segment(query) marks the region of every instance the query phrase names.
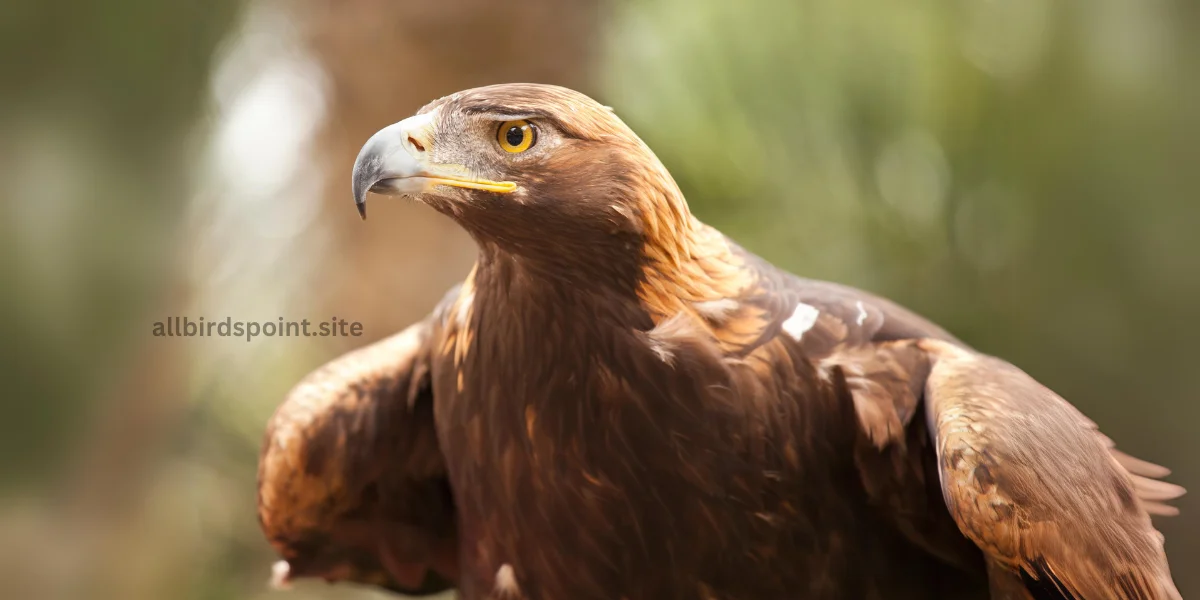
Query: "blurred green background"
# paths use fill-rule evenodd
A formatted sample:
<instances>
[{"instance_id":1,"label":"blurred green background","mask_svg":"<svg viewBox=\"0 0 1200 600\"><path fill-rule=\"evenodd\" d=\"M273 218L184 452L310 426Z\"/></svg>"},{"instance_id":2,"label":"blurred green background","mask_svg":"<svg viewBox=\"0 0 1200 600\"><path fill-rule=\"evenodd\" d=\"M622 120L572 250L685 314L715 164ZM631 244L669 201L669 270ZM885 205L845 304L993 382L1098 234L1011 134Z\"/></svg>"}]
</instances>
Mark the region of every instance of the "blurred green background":
<instances>
[{"instance_id":1,"label":"blurred green background","mask_svg":"<svg viewBox=\"0 0 1200 600\"><path fill-rule=\"evenodd\" d=\"M574 86L609 104L648 141L679 180L696 213L751 249L797 273L849 283L892 297L933 318L976 347L1012 360L1080 407L1128 452L1175 469L1171 480L1192 489L1178 517L1158 521L1183 595L1200 593L1200 376L1200 4L1192 0L969 0L899 3L882 0L647 0L408 1L346 0L21 1L0 6L0 250L0 402L0 597L19 599L211 599L264 597L271 555L254 519L254 471L263 423L293 382L336 354L393 332L422 315L469 267L474 253L467 237L433 211L401 202L377 202L364 225L350 205L348 177L354 155L370 133L446 93L491 82L534 81ZM344 318L364 323L363 338L154 338L152 323L173 315L240 320ZM298 585L291 598L368 598L373 592L314 583Z\"/></svg>"}]
</instances>

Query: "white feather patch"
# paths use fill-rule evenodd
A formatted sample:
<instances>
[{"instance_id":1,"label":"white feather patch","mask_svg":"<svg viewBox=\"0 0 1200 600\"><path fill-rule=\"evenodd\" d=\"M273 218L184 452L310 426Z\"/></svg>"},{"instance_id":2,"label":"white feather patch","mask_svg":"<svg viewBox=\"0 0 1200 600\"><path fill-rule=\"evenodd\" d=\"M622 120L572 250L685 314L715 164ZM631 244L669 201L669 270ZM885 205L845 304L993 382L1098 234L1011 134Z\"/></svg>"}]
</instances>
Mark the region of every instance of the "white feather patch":
<instances>
[{"instance_id":1,"label":"white feather patch","mask_svg":"<svg viewBox=\"0 0 1200 600\"><path fill-rule=\"evenodd\" d=\"M666 341L652 337L648 337L648 344L649 347L662 362L670 364L674 359L673 348Z\"/></svg>"},{"instance_id":2,"label":"white feather patch","mask_svg":"<svg viewBox=\"0 0 1200 600\"><path fill-rule=\"evenodd\" d=\"M285 590L290 589L290 564L285 560L279 560L272 565L272 572L269 584L271 589L278 590Z\"/></svg>"},{"instance_id":3,"label":"white feather patch","mask_svg":"<svg viewBox=\"0 0 1200 600\"><path fill-rule=\"evenodd\" d=\"M857 326L862 326L862 325L868 317L868 314L862 301L861 300L856 302L856 307L858 311L856 321Z\"/></svg>"},{"instance_id":4,"label":"white feather patch","mask_svg":"<svg viewBox=\"0 0 1200 600\"><path fill-rule=\"evenodd\" d=\"M468 328L474 297L474 291L472 288L465 296L459 299L455 316L456 323L461 328Z\"/></svg>"},{"instance_id":5,"label":"white feather patch","mask_svg":"<svg viewBox=\"0 0 1200 600\"><path fill-rule=\"evenodd\" d=\"M498 596L508 598L514 598L520 596L520 590L518 582L516 581L514 569L510 564L506 563L498 569L495 576L494 585L494 590Z\"/></svg>"},{"instance_id":6,"label":"white feather patch","mask_svg":"<svg viewBox=\"0 0 1200 600\"><path fill-rule=\"evenodd\" d=\"M720 298L720 299L698 302L694 303L694 307L701 316L711 321L722 321L738 309L739 305L737 301L731 298Z\"/></svg>"},{"instance_id":7,"label":"white feather patch","mask_svg":"<svg viewBox=\"0 0 1200 600\"><path fill-rule=\"evenodd\" d=\"M810 330L815 324L821 312L814 307L803 302L798 303L793 313L782 325L783 330L797 341L801 340L804 333Z\"/></svg>"},{"instance_id":8,"label":"white feather patch","mask_svg":"<svg viewBox=\"0 0 1200 600\"><path fill-rule=\"evenodd\" d=\"M686 339L696 339L706 335L699 327L699 322L689 313L681 312L661 322L654 328L642 334L650 350L654 352L659 359L668 364L673 364L675 352Z\"/></svg>"}]
</instances>

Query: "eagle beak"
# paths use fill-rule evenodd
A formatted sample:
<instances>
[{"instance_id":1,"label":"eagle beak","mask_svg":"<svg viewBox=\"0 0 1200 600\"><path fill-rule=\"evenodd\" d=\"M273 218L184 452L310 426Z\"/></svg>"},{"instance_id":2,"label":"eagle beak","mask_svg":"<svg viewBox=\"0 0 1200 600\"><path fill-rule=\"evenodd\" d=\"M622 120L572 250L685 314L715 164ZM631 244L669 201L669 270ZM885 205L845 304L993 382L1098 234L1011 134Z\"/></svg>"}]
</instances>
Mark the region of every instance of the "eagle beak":
<instances>
[{"instance_id":1,"label":"eagle beak","mask_svg":"<svg viewBox=\"0 0 1200 600\"><path fill-rule=\"evenodd\" d=\"M453 164L436 164L429 162L429 151L432 147L435 112L413 116L384 128L373 135L360 150L353 168L353 189L354 199L361 217L366 218L366 195L368 191L391 195L417 195L431 190L434 186L442 185L500 193L509 193L517 188L516 183L495 181L472 177L465 166Z\"/></svg>"}]
</instances>

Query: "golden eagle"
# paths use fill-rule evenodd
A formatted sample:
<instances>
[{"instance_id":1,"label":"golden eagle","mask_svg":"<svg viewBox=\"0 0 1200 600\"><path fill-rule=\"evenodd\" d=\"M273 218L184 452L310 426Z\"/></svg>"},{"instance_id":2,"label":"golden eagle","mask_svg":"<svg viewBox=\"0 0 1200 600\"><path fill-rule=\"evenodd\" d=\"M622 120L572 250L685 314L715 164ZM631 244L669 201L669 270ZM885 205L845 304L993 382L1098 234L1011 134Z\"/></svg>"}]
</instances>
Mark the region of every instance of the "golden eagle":
<instances>
[{"instance_id":1,"label":"golden eagle","mask_svg":"<svg viewBox=\"0 0 1200 600\"><path fill-rule=\"evenodd\" d=\"M610 109L575 91L545 85L509 84L464 91L432 102L416 115L380 130L365 144L354 166L353 193L362 213L367 192L408 195L456 220L479 246L478 264L426 319L395 336L337 359L308 376L292 391L269 424L259 470L259 515L265 534L283 558L276 566L279 581L308 576L365 583L412 595L456 588L465 599L928 599L932 598L1179 599L1151 514L1168 514L1182 488L1158 480L1167 470L1120 453L1077 409L1009 363L974 351L942 329L892 302L848 287L793 276L756 257L692 216L678 186L650 149Z\"/></svg>"}]
</instances>

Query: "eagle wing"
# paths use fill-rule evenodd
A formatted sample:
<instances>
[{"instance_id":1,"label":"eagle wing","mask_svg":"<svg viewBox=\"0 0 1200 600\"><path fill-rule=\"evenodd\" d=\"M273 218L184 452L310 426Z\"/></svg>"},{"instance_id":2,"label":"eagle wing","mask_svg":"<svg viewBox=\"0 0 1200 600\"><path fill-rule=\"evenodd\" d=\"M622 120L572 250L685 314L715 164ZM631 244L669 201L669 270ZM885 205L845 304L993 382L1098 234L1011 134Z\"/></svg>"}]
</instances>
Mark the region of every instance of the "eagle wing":
<instances>
[{"instance_id":1,"label":"eagle wing","mask_svg":"<svg viewBox=\"0 0 1200 600\"><path fill-rule=\"evenodd\" d=\"M428 318L391 337L342 356L314 371L294 387L269 421L260 457L258 479L258 515L264 534L284 559L276 565L277 584L302 576L372 584L405 594L426 594L448 589L457 574L455 512L443 458L436 437L430 376L431 359L441 334L444 314L458 293L455 287Z\"/></svg>"},{"instance_id":2,"label":"eagle wing","mask_svg":"<svg viewBox=\"0 0 1200 600\"><path fill-rule=\"evenodd\" d=\"M1163 549L1163 536L1152 527L1149 514L1170 515L1177 511L1164 503L1185 493L1181 487L1157 480L1169 473L1167 469L1123 454L1076 408L1011 364L976 352L926 320L886 300L844 286L790 277L782 286L798 304L792 319L802 317L801 327L791 332L822 373L851 396L861 429L855 457L867 494L912 542L952 564L977 570L981 551L995 592L1017 598L1092 600L1178 599Z\"/></svg>"},{"instance_id":3,"label":"eagle wing","mask_svg":"<svg viewBox=\"0 0 1200 600\"><path fill-rule=\"evenodd\" d=\"M1000 568L1017 573L1036 599L1178 599L1163 549L1163 537L1152 526L1148 513L1169 514L1174 510L1161 503L1184 493L1180 487L1156 480L1166 470L1115 451L1094 424L1062 398L1007 362L940 341L924 340L918 344L931 357L931 369L925 384L925 417L934 436L941 486L947 507L961 530Z\"/></svg>"}]
</instances>

